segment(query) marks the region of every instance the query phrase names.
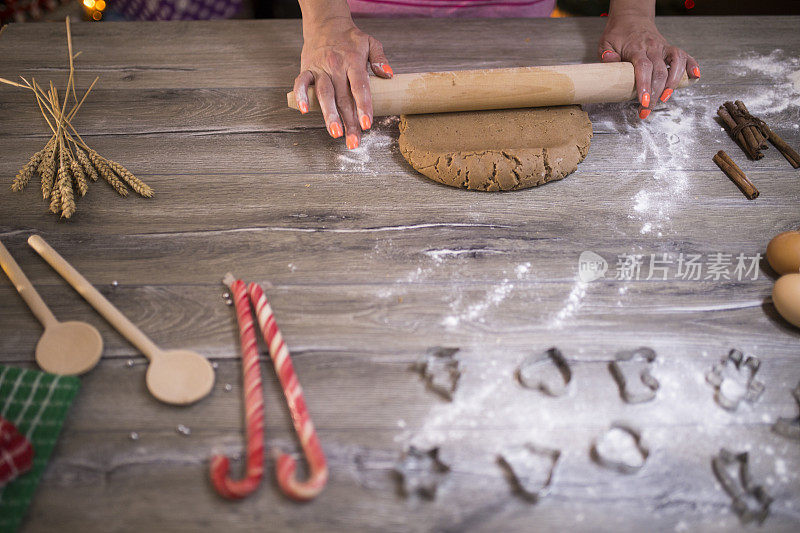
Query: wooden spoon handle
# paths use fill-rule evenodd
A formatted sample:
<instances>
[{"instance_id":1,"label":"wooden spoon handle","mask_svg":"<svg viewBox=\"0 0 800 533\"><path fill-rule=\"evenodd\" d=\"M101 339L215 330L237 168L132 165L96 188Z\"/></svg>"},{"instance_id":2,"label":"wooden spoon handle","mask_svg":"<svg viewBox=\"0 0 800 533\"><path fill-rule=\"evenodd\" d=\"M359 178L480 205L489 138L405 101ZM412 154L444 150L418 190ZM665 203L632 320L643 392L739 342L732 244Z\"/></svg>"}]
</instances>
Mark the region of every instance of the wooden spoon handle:
<instances>
[{"instance_id":1,"label":"wooden spoon handle","mask_svg":"<svg viewBox=\"0 0 800 533\"><path fill-rule=\"evenodd\" d=\"M35 289L30 281L13 258L4 245L0 241L0 264L20 295L40 322L46 328L50 325L57 322L55 317Z\"/></svg>"},{"instance_id":2,"label":"wooden spoon handle","mask_svg":"<svg viewBox=\"0 0 800 533\"><path fill-rule=\"evenodd\" d=\"M122 335L151 360L162 352L147 336L128 319L73 267L38 235L33 235L28 240L29 245L58 273L100 314Z\"/></svg>"}]
</instances>

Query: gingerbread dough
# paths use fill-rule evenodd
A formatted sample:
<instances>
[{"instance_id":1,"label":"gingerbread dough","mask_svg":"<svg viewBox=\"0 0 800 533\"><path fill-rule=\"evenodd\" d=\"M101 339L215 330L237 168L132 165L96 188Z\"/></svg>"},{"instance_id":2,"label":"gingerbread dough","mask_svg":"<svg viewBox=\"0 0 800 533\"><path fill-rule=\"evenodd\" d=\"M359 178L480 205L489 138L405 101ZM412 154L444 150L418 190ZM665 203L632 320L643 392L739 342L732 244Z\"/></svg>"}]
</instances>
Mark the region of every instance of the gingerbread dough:
<instances>
[{"instance_id":1,"label":"gingerbread dough","mask_svg":"<svg viewBox=\"0 0 800 533\"><path fill-rule=\"evenodd\" d=\"M577 169L577 165L586 157L592 135L592 126L587 114L577 106L502 110L402 116L400 123L399 149L411 166L430 179L455 187L486 191L501 191L523 189L563 178Z\"/></svg>"}]
</instances>

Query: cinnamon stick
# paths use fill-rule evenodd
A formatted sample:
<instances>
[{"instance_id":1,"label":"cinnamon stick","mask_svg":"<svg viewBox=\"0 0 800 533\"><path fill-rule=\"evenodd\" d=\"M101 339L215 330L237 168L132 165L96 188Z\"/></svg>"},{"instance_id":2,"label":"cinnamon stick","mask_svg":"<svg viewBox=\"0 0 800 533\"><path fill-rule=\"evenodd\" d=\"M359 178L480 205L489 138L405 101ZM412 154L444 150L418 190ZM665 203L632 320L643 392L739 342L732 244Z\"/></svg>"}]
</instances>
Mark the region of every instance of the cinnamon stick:
<instances>
[{"instance_id":1,"label":"cinnamon stick","mask_svg":"<svg viewBox=\"0 0 800 533\"><path fill-rule=\"evenodd\" d=\"M746 141L743 130L737 133L734 139L739 145L749 158L754 160L759 159L764 156L763 155L752 149ZM737 123L732 116L726 107L724 105L719 107L717 113L729 130L732 136L737 127Z\"/></svg>"},{"instance_id":2,"label":"cinnamon stick","mask_svg":"<svg viewBox=\"0 0 800 533\"><path fill-rule=\"evenodd\" d=\"M761 150L769 147L765 141L769 140L794 168L800 168L800 154L789 146L781 137L772 131L764 121L751 115L745 104L740 99L733 102L726 102L716 111L732 136L749 158L755 160L763 158Z\"/></svg>"},{"instance_id":3,"label":"cinnamon stick","mask_svg":"<svg viewBox=\"0 0 800 533\"><path fill-rule=\"evenodd\" d=\"M759 127L755 126L751 126L747 127L752 131L755 139L758 144L759 149L767 149L769 146L766 140ZM739 110L745 117L752 116L744 103L740 100L735 100L735 104Z\"/></svg>"},{"instance_id":4,"label":"cinnamon stick","mask_svg":"<svg viewBox=\"0 0 800 533\"><path fill-rule=\"evenodd\" d=\"M742 192L749 200L753 200L759 196L759 192L753 184L736 164L724 151L720 150L712 159L717 165L739 188Z\"/></svg>"},{"instance_id":5,"label":"cinnamon stick","mask_svg":"<svg viewBox=\"0 0 800 533\"><path fill-rule=\"evenodd\" d=\"M792 148L779 136L766 125L764 125L769 139L776 148L787 160L791 164L793 168L800 168L800 155Z\"/></svg>"},{"instance_id":6,"label":"cinnamon stick","mask_svg":"<svg viewBox=\"0 0 800 533\"><path fill-rule=\"evenodd\" d=\"M736 123L737 127L740 127L749 150L747 150L748 154L752 159L760 159L764 156L759 152L760 142L756 141L755 137L750 126L745 127L741 127L745 122L745 117L741 112L737 106L730 102L724 102L724 106Z\"/></svg>"}]
</instances>

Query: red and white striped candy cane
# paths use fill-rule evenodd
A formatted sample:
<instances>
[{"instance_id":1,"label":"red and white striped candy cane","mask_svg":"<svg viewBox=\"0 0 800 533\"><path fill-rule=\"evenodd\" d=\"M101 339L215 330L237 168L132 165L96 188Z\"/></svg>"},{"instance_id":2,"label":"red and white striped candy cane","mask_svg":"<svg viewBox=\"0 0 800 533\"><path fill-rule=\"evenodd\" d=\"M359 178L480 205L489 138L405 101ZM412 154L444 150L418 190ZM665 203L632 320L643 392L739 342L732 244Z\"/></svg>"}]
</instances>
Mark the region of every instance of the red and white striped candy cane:
<instances>
[{"instance_id":1,"label":"red and white striped candy cane","mask_svg":"<svg viewBox=\"0 0 800 533\"><path fill-rule=\"evenodd\" d=\"M301 388L292 364L291 357L276 323L273 312L260 286L250 282L248 289L251 301L254 302L259 323L278 377L284 392L298 437L309 465L309 479L301 482L296 477L296 462L293 457L278 450L273 450L277 457L276 474L279 487L288 497L302 501L313 499L323 490L328 478L328 469L325 456L308 412Z\"/></svg>"},{"instance_id":2,"label":"red and white striped candy cane","mask_svg":"<svg viewBox=\"0 0 800 533\"><path fill-rule=\"evenodd\" d=\"M210 477L215 488L221 496L232 499L244 498L257 489L263 476L264 450L264 410L262 381L259 364L259 356L254 324L244 281L236 280L228 273L223 281L229 286L234 298L240 333L242 348L242 363L247 440L247 461L245 478L233 481L229 476L229 459L223 455L217 455L212 458L210 466Z\"/></svg>"}]
</instances>

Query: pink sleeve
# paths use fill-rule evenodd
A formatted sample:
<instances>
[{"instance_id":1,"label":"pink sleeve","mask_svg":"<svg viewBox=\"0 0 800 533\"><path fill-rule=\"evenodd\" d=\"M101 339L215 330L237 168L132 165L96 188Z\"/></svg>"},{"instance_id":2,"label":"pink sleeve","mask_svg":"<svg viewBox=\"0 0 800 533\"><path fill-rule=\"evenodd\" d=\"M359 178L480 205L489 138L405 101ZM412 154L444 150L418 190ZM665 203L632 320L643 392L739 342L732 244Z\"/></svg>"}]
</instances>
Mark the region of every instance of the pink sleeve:
<instances>
[{"instance_id":1,"label":"pink sleeve","mask_svg":"<svg viewBox=\"0 0 800 533\"><path fill-rule=\"evenodd\" d=\"M348 0L351 11L354 17L454 17L477 18L516 18L549 17L555 6L555 0Z\"/></svg>"}]
</instances>

